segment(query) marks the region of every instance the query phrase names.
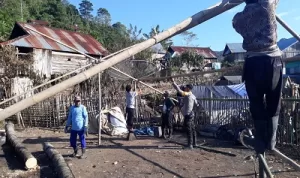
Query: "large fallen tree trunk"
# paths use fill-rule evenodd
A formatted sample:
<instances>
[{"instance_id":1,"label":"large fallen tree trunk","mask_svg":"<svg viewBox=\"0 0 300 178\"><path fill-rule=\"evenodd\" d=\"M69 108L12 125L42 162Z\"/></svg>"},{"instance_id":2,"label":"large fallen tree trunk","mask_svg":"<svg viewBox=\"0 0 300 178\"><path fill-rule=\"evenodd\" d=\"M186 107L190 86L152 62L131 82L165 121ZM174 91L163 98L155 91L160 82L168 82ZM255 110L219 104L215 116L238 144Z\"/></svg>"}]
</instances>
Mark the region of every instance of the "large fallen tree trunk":
<instances>
[{"instance_id":1,"label":"large fallen tree trunk","mask_svg":"<svg viewBox=\"0 0 300 178\"><path fill-rule=\"evenodd\" d=\"M14 126L14 124L10 122L5 125L6 137L6 143L10 144L13 148L19 157L21 157L24 162L26 170L27 169L29 169L36 168L37 164L37 160L27 149L19 140L15 133Z\"/></svg>"},{"instance_id":2,"label":"large fallen tree trunk","mask_svg":"<svg viewBox=\"0 0 300 178\"><path fill-rule=\"evenodd\" d=\"M43 149L46 153L52 162L55 170L59 178L74 178L74 176L72 172L65 161L62 155L56 150L54 148L50 143L47 142L43 144Z\"/></svg>"}]
</instances>

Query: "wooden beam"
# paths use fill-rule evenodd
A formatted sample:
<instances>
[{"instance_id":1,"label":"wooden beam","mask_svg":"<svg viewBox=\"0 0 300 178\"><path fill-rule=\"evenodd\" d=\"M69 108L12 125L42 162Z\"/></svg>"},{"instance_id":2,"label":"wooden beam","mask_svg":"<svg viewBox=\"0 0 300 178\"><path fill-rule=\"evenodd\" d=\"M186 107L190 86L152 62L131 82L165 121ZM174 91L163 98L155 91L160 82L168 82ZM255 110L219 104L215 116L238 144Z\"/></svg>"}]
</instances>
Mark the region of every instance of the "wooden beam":
<instances>
[{"instance_id":1,"label":"wooden beam","mask_svg":"<svg viewBox=\"0 0 300 178\"><path fill-rule=\"evenodd\" d=\"M75 177L67 164L64 159L62 155L56 150L55 149L51 144L46 142L46 143L43 144L43 148L44 152L45 152L52 162L55 170L57 174L58 178L75 178Z\"/></svg>"},{"instance_id":2,"label":"wooden beam","mask_svg":"<svg viewBox=\"0 0 300 178\"><path fill-rule=\"evenodd\" d=\"M174 75L172 76L162 77L152 78L154 77L144 78L140 79L140 80L149 82L150 81L157 81L166 80L170 78L170 77L175 78L186 77L198 75L202 75L206 74L215 73L227 72L232 70L241 69L241 67L239 66L235 66L233 67L225 68L218 70L214 70L204 71L194 72L183 74Z\"/></svg>"}]
</instances>

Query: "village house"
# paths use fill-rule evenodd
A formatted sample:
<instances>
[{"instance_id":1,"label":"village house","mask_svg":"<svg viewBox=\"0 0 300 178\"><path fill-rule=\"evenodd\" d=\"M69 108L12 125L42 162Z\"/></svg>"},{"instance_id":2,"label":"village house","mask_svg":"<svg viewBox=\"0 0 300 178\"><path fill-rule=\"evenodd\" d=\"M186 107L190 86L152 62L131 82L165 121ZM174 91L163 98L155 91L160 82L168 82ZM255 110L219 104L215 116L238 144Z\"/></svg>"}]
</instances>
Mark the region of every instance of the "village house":
<instances>
[{"instance_id":1,"label":"village house","mask_svg":"<svg viewBox=\"0 0 300 178\"><path fill-rule=\"evenodd\" d=\"M245 58L246 52L247 51L243 49L243 44L241 43L227 43L225 47L223 52L224 60L225 60L229 62L243 62ZM283 54L283 58L290 58L300 54L300 44L296 38L292 37L287 39L286 38L280 39L277 44Z\"/></svg>"},{"instance_id":2,"label":"village house","mask_svg":"<svg viewBox=\"0 0 300 178\"><path fill-rule=\"evenodd\" d=\"M284 60L284 66L283 73L287 75L298 75L299 77L300 73L300 55L298 55L293 57L287 58Z\"/></svg>"},{"instance_id":3,"label":"village house","mask_svg":"<svg viewBox=\"0 0 300 178\"><path fill-rule=\"evenodd\" d=\"M33 70L41 77L45 80L54 79L56 75L60 75L69 72L86 65L92 61L80 53L79 53L33 31L34 30L48 36L97 59L99 59L105 56L109 53L98 41L91 36L86 34L49 27L48 23L43 21L30 21L27 23L16 22L8 41L0 43L0 45L10 45L16 47L17 51L17 56L27 55L31 55L34 61ZM19 94L32 88L32 82L29 78L23 77L18 77L11 79L11 95Z\"/></svg>"},{"instance_id":4,"label":"village house","mask_svg":"<svg viewBox=\"0 0 300 178\"><path fill-rule=\"evenodd\" d=\"M0 43L0 45L11 45L16 47L19 55L25 55L30 54L33 56L34 64L33 68L34 68L36 72L45 78L51 78L51 76L57 74L62 74L74 70L90 62L85 56L74 51L48 38L44 37L33 31L29 29L35 30L78 50L96 58L99 59L108 54L108 51L95 39L89 35L77 32L69 31L66 30L53 28L48 26L48 23L39 21L31 21L28 23L23 23L17 22L14 27L12 31L11 35L8 41Z\"/></svg>"},{"instance_id":5,"label":"village house","mask_svg":"<svg viewBox=\"0 0 300 178\"><path fill-rule=\"evenodd\" d=\"M223 54L224 60L230 62L243 62L245 58L246 52L243 48L242 45L242 43L227 43L224 49Z\"/></svg>"},{"instance_id":6,"label":"village house","mask_svg":"<svg viewBox=\"0 0 300 178\"><path fill-rule=\"evenodd\" d=\"M185 52L190 51L194 52L204 57L204 64L212 63L217 62L217 56L215 52L213 51L208 47L195 47L177 46L170 46L167 50L167 51L164 57L165 61L171 60L174 57L180 55Z\"/></svg>"}]
</instances>

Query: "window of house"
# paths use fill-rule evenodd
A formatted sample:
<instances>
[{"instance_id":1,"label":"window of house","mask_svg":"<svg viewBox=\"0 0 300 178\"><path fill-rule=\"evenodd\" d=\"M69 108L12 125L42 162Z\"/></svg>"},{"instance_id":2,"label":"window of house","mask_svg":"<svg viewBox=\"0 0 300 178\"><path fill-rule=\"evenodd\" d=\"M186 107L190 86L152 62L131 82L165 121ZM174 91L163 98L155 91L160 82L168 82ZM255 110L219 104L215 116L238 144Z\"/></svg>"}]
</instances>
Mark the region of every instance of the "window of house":
<instances>
[{"instance_id":1,"label":"window of house","mask_svg":"<svg viewBox=\"0 0 300 178\"><path fill-rule=\"evenodd\" d=\"M19 54L25 54L32 53L33 52L33 48L20 47L18 48Z\"/></svg>"}]
</instances>

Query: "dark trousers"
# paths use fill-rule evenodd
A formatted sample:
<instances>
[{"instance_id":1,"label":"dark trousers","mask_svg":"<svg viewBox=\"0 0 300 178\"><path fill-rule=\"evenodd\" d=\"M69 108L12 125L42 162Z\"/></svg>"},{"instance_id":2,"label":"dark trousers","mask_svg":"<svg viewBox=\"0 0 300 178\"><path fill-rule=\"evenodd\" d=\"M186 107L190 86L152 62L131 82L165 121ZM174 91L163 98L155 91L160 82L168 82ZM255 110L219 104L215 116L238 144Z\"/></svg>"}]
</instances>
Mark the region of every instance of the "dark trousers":
<instances>
[{"instance_id":1,"label":"dark trousers","mask_svg":"<svg viewBox=\"0 0 300 178\"><path fill-rule=\"evenodd\" d=\"M192 114L184 116L184 126L187 133L188 146L196 145L196 132L194 120L194 115L192 112Z\"/></svg>"},{"instance_id":2,"label":"dark trousers","mask_svg":"<svg viewBox=\"0 0 300 178\"><path fill-rule=\"evenodd\" d=\"M169 136L172 136L173 132L173 118L171 117L170 116L171 113L169 112L165 112L167 113L163 113L162 116L162 129L163 135L164 137L166 133L166 129L169 129Z\"/></svg>"},{"instance_id":3,"label":"dark trousers","mask_svg":"<svg viewBox=\"0 0 300 178\"><path fill-rule=\"evenodd\" d=\"M267 149L273 150L275 148L276 140L276 135L281 104L282 78L282 72L283 66L281 57L276 57L261 56L257 57L246 58L244 66L243 80L245 81L245 84L250 103L250 110L254 122L255 134L255 149L257 153L263 153Z\"/></svg>"},{"instance_id":4,"label":"dark trousers","mask_svg":"<svg viewBox=\"0 0 300 178\"><path fill-rule=\"evenodd\" d=\"M85 137L84 130L80 131L71 130L70 138L70 142L71 148L72 146L74 150L77 149L77 136L78 134L79 138L81 144L81 148L84 149L86 148L86 142Z\"/></svg>"},{"instance_id":5,"label":"dark trousers","mask_svg":"<svg viewBox=\"0 0 300 178\"><path fill-rule=\"evenodd\" d=\"M130 131L133 127L134 112L135 112L134 108L126 108L127 122L127 126Z\"/></svg>"}]
</instances>

